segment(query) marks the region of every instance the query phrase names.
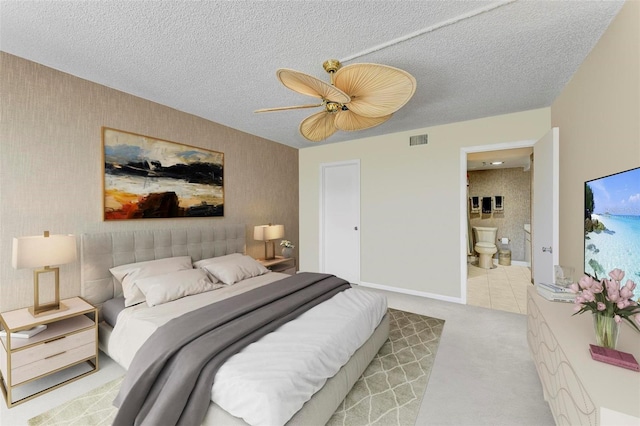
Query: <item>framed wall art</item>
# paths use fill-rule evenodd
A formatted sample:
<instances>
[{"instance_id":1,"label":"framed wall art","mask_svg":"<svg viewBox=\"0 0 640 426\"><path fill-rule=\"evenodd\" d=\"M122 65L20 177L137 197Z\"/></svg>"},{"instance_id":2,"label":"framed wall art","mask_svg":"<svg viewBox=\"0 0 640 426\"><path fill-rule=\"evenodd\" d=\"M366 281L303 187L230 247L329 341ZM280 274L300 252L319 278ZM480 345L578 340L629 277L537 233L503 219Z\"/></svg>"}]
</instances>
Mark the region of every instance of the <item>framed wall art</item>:
<instances>
[{"instance_id":1,"label":"framed wall art","mask_svg":"<svg viewBox=\"0 0 640 426\"><path fill-rule=\"evenodd\" d=\"M104 178L104 220L114 220L158 218L204 217L222 217L224 213L224 157L223 153L114 129L102 127Z\"/></svg>"}]
</instances>

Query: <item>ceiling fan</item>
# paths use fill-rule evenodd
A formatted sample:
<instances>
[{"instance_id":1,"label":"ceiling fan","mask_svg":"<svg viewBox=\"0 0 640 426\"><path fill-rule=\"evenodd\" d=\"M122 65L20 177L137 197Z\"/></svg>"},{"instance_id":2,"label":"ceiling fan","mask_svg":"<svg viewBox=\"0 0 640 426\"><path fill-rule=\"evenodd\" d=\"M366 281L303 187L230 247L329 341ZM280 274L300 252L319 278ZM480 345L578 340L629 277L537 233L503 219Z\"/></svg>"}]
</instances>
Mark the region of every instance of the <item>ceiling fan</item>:
<instances>
[{"instance_id":1,"label":"ceiling fan","mask_svg":"<svg viewBox=\"0 0 640 426\"><path fill-rule=\"evenodd\" d=\"M349 131L364 130L378 125L386 121L412 97L416 89L416 79L405 71L385 65L367 63L353 64L342 67L338 60L330 59L323 63L324 70L331 75L331 85L307 74L288 69L278 69L276 75L284 86L299 93L321 99L322 103L316 104L270 108L255 110L256 113L306 108L323 107L323 111L313 114L302 121L299 130L304 137L313 142L319 142L329 137L338 130Z\"/></svg>"}]
</instances>

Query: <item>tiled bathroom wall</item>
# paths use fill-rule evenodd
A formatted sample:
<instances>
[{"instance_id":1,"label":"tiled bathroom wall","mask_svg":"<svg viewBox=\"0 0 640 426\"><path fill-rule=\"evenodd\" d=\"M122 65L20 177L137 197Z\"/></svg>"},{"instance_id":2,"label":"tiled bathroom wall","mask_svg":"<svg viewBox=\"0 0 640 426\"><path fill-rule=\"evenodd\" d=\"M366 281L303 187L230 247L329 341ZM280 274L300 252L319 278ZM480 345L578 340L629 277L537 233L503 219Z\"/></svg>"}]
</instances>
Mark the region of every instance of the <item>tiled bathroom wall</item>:
<instances>
[{"instance_id":1,"label":"tiled bathroom wall","mask_svg":"<svg viewBox=\"0 0 640 426\"><path fill-rule=\"evenodd\" d=\"M525 261L525 240L524 223L530 223L531 211L531 173L520 168L508 168L504 169L468 171L469 181L469 196L489 197L499 195L504 196L504 208L503 212L488 214L471 214L471 226L485 226L498 228L497 236L498 241L504 237L510 238L511 259L517 261Z\"/></svg>"}]
</instances>

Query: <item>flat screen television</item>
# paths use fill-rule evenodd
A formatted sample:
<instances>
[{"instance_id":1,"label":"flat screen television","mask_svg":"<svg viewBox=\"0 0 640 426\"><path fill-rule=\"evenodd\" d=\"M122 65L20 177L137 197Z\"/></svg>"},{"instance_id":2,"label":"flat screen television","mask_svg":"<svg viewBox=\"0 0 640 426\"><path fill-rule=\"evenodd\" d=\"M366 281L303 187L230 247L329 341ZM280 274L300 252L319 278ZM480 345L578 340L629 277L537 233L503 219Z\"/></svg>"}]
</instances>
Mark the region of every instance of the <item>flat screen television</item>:
<instances>
[{"instance_id":1,"label":"flat screen television","mask_svg":"<svg viewBox=\"0 0 640 426\"><path fill-rule=\"evenodd\" d=\"M600 279L608 277L608 273L616 267L626 272L622 285L629 278L637 284L633 299L637 300L640 295L640 167L585 182L585 221L584 244L584 273Z\"/></svg>"}]
</instances>

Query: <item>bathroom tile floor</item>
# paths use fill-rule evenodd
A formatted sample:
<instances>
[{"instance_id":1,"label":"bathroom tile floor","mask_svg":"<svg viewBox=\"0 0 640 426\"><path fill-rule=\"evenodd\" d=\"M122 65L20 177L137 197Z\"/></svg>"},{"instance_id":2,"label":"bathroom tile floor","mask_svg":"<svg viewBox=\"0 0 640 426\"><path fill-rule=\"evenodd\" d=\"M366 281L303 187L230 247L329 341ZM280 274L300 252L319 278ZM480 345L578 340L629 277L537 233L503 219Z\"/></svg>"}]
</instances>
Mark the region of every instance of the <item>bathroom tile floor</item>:
<instances>
[{"instance_id":1,"label":"bathroom tile floor","mask_svg":"<svg viewBox=\"0 0 640 426\"><path fill-rule=\"evenodd\" d=\"M531 273L528 267L515 265L507 266L498 265L495 269L486 270L468 263L467 298L467 304L477 306L493 309L517 313L526 314L526 296L527 288L531 283Z\"/></svg>"}]
</instances>

